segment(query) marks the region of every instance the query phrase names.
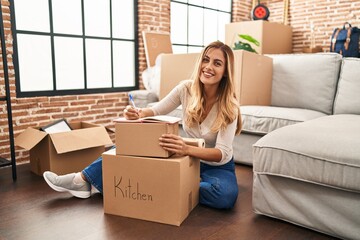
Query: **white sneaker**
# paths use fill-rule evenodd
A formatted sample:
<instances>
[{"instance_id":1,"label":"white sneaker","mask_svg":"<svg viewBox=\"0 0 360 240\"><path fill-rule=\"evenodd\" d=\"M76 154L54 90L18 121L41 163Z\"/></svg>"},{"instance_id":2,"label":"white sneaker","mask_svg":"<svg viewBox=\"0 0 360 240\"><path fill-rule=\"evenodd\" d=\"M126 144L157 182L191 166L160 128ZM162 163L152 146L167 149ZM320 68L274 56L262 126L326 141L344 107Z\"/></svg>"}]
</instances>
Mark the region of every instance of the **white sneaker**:
<instances>
[{"instance_id":1,"label":"white sneaker","mask_svg":"<svg viewBox=\"0 0 360 240\"><path fill-rule=\"evenodd\" d=\"M68 174L59 176L53 172L47 171L43 173L43 176L48 185L54 190L60 192L68 192L74 196L80 198L89 198L91 194L91 186L90 184L86 182L79 184L74 183L74 181L75 173Z\"/></svg>"}]
</instances>

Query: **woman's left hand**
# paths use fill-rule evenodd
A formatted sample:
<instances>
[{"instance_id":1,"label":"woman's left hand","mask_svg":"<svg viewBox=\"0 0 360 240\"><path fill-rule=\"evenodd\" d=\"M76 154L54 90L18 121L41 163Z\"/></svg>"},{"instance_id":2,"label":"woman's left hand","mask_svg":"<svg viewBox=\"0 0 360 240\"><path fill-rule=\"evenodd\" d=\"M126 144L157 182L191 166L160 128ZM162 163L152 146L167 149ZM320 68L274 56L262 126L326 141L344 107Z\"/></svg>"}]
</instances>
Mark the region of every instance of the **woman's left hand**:
<instances>
[{"instance_id":1,"label":"woman's left hand","mask_svg":"<svg viewBox=\"0 0 360 240\"><path fill-rule=\"evenodd\" d=\"M161 147L162 147L166 150L182 156L188 155L188 147L180 136L172 134L163 134L159 139L160 143L159 143Z\"/></svg>"}]
</instances>

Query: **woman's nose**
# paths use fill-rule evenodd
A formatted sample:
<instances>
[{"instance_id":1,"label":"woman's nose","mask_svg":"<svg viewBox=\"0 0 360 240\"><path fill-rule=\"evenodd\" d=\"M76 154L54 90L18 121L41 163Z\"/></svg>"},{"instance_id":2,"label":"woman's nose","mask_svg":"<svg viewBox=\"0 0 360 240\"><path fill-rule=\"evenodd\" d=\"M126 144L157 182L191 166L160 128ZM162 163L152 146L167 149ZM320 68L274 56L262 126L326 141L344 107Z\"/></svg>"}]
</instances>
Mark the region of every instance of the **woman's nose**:
<instances>
[{"instance_id":1,"label":"woman's nose","mask_svg":"<svg viewBox=\"0 0 360 240\"><path fill-rule=\"evenodd\" d=\"M205 64L205 69L211 69L212 66L211 62L209 62Z\"/></svg>"}]
</instances>

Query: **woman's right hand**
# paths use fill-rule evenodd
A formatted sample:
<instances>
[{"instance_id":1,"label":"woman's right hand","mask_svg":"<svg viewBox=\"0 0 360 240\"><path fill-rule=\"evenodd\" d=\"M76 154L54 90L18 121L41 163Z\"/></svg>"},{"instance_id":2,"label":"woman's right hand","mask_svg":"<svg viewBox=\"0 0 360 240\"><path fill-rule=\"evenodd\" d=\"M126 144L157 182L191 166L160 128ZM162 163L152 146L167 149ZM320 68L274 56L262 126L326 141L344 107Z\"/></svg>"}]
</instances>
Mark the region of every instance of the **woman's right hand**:
<instances>
[{"instance_id":1,"label":"woman's right hand","mask_svg":"<svg viewBox=\"0 0 360 240\"><path fill-rule=\"evenodd\" d=\"M123 113L124 117L129 120L135 120L140 118L140 114L142 110L141 108L134 108L133 106L129 105L127 105L124 110Z\"/></svg>"}]
</instances>

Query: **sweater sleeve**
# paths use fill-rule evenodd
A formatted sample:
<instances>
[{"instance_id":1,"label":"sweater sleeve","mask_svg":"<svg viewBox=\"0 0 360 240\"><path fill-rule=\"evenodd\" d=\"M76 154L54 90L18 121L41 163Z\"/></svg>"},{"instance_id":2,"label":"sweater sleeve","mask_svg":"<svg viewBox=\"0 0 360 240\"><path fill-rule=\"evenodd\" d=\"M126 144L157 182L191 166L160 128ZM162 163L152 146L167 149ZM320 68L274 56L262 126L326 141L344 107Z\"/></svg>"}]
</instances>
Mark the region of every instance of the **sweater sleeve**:
<instances>
[{"instance_id":1,"label":"sweater sleeve","mask_svg":"<svg viewBox=\"0 0 360 240\"><path fill-rule=\"evenodd\" d=\"M183 104L186 88L187 81L183 81L185 82L180 82L170 93L157 103L153 106L151 108L155 115L165 115L176 109L179 106Z\"/></svg>"},{"instance_id":2,"label":"sweater sleeve","mask_svg":"<svg viewBox=\"0 0 360 240\"><path fill-rule=\"evenodd\" d=\"M228 162L233 156L233 141L234 139L237 126L237 119L235 119L232 123L227 126L226 129L220 130L217 135L216 143L215 148L218 148L222 153L222 158L220 162L218 163L223 164L224 164Z\"/></svg>"}]
</instances>

